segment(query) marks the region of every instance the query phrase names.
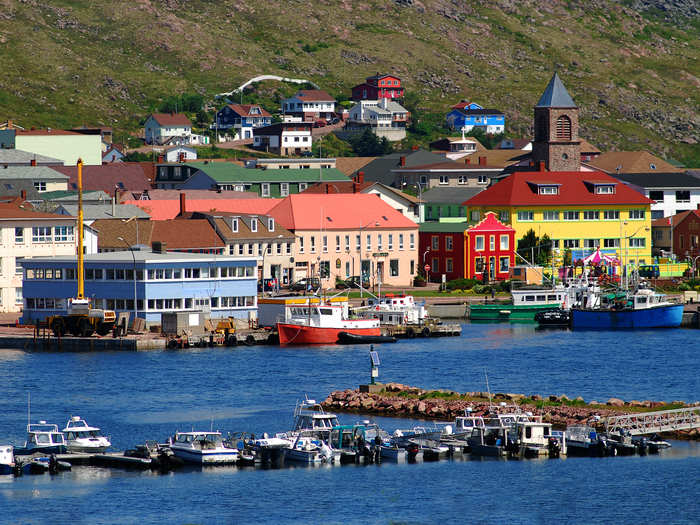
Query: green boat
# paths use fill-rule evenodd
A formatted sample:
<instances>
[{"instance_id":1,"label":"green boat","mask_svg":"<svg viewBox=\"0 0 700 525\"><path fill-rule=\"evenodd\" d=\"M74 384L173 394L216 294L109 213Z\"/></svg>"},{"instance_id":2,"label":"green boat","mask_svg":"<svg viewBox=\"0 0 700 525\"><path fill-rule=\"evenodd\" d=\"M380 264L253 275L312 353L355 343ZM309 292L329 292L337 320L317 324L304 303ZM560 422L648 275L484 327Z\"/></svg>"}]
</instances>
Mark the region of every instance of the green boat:
<instances>
[{"instance_id":1,"label":"green boat","mask_svg":"<svg viewBox=\"0 0 700 525\"><path fill-rule=\"evenodd\" d=\"M474 304L469 306L469 320L514 321L529 321L534 322L535 315L539 312L555 310L564 306L567 302L568 290L561 285L550 289L524 289L511 291L512 302L506 303Z\"/></svg>"}]
</instances>

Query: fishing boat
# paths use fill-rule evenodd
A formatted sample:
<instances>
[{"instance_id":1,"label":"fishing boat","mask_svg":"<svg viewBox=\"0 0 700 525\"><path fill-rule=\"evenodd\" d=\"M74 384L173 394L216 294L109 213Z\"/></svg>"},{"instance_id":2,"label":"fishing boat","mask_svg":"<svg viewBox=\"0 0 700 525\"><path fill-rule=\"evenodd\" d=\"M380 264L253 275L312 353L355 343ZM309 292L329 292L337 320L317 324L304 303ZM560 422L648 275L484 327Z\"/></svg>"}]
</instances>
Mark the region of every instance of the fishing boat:
<instances>
[{"instance_id":1,"label":"fishing boat","mask_svg":"<svg viewBox=\"0 0 700 525\"><path fill-rule=\"evenodd\" d=\"M506 303L470 304L469 309L469 319L474 320L507 321L534 321L536 313L555 310L566 304L570 291L562 285L549 288L534 288L511 290L511 301Z\"/></svg>"},{"instance_id":2,"label":"fishing boat","mask_svg":"<svg viewBox=\"0 0 700 525\"><path fill-rule=\"evenodd\" d=\"M66 442L66 447L69 452L82 453L87 453L91 452L98 453L104 452L111 444L109 438L101 435L99 427L91 427L86 422L78 416L71 416L62 432L65 434Z\"/></svg>"},{"instance_id":3,"label":"fishing boat","mask_svg":"<svg viewBox=\"0 0 700 525\"><path fill-rule=\"evenodd\" d=\"M0 448L0 475L7 475L15 473L16 464L14 458L14 448L10 445L2 445Z\"/></svg>"},{"instance_id":4,"label":"fishing boat","mask_svg":"<svg viewBox=\"0 0 700 525\"><path fill-rule=\"evenodd\" d=\"M592 427L585 425L574 425L567 427L566 431L567 453L571 456L584 456L591 457L613 456L617 454L617 450L604 436L600 434Z\"/></svg>"},{"instance_id":5,"label":"fishing boat","mask_svg":"<svg viewBox=\"0 0 700 525\"><path fill-rule=\"evenodd\" d=\"M348 319L342 306L337 306L332 304L308 305L287 305L289 310L285 320L277 323L280 345L328 344L334 344L338 341L340 332L361 336L380 336L380 322L376 319Z\"/></svg>"},{"instance_id":6,"label":"fishing boat","mask_svg":"<svg viewBox=\"0 0 700 525\"><path fill-rule=\"evenodd\" d=\"M522 458L543 456L558 457L566 454L565 442L558 439L552 436L552 424L541 422L541 417L538 417L533 420L525 421L517 421L514 425L514 439L512 448L510 449L511 455Z\"/></svg>"},{"instance_id":7,"label":"fishing boat","mask_svg":"<svg viewBox=\"0 0 700 525\"><path fill-rule=\"evenodd\" d=\"M313 399L306 398L296 404L294 412L294 418L292 430L285 435L294 435L302 433L306 434L327 442L330 438L330 434L332 429L339 426L339 422L336 415L325 411L320 403L318 403Z\"/></svg>"},{"instance_id":8,"label":"fishing boat","mask_svg":"<svg viewBox=\"0 0 700 525\"><path fill-rule=\"evenodd\" d=\"M378 319L381 325L422 325L429 317L425 306L425 302L420 303L416 303L413 296L404 294L398 294L388 293L380 297L369 297L367 300L367 305L355 309L355 312L361 317L365 319Z\"/></svg>"},{"instance_id":9,"label":"fishing boat","mask_svg":"<svg viewBox=\"0 0 700 525\"><path fill-rule=\"evenodd\" d=\"M235 448L226 447L223 442L221 433L217 431L195 431L191 432L176 432L174 439L171 439L169 446L175 456L181 458L183 461L203 465L220 464L235 464L239 459L239 451Z\"/></svg>"},{"instance_id":10,"label":"fishing boat","mask_svg":"<svg viewBox=\"0 0 700 525\"><path fill-rule=\"evenodd\" d=\"M345 332L343 331L338 333L338 344L370 344L393 343L397 342L396 337L390 336L357 335L352 333Z\"/></svg>"},{"instance_id":11,"label":"fishing boat","mask_svg":"<svg viewBox=\"0 0 700 525\"><path fill-rule=\"evenodd\" d=\"M332 449L324 442L309 436L297 435L295 439L289 443L288 447L284 449L284 459L289 462L307 464L330 463L334 463L336 458Z\"/></svg>"},{"instance_id":12,"label":"fishing boat","mask_svg":"<svg viewBox=\"0 0 700 525\"><path fill-rule=\"evenodd\" d=\"M574 307L571 312L571 325L573 329L599 329L603 330L618 329L632 329L671 328L680 326L684 308L683 304L667 301L665 295L646 288L640 288L635 293L626 292L608 293L593 297L589 302L591 306L584 308Z\"/></svg>"},{"instance_id":13,"label":"fishing boat","mask_svg":"<svg viewBox=\"0 0 700 525\"><path fill-rule=\"evenodd\" d=\"M43 420L36 423L27 425L27 438L24 447L16 447L14 450L15 455L31 455L37 453L48 455L53 454L62 454L66 452L66 445L64 433L58 431L58 426L54 424L48 424Z\"/></svg>"}]
</instances>

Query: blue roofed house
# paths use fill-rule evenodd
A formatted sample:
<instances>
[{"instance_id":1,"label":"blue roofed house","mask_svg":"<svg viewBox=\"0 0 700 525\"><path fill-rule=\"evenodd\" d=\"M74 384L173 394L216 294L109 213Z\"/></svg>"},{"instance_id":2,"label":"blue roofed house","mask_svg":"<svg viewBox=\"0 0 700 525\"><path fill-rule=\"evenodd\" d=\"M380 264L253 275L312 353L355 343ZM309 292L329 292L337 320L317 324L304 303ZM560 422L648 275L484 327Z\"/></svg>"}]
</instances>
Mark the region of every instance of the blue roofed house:
<instances>
[{"instance_id":1,"label":"blue roofed house","mask_svg":"<svg viewBox=\"0 0 700 525\"><path fill-rule=\"evenodd\" d=\"M253 139L253 129L258 127L269 126L272 122L272 115L259 105L255 104L229 104L217 112L216 121L211 127L217 129L217 133L223 131L232 136L233 140Z\"/></svg>"},{"instance_id":2,"label":"blue roofed house","mask_svg":"<svg viewBox=\"0 0 700 525\"><path fill-rule=\"evenodd\" d=\"M472 102L463 101L451 108L450 112L446 115L446 123L449 128L455 130L463 130L468 132L475 128L481 128L485 132L489 134L497 134L505 132L505 118L504 113L496 109L486 109L476 103Z\"/></svg>"}]
</instances>

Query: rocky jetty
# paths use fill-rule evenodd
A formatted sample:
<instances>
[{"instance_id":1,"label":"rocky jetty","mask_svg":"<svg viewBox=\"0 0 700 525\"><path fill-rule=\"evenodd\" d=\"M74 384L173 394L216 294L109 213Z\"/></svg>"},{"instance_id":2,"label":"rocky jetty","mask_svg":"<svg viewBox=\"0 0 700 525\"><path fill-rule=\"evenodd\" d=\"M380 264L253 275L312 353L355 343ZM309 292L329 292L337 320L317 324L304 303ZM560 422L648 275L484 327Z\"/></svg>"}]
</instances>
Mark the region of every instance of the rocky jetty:
<instances>
[{"instance_id":1,"label":"rocky jetty","mask_svg":"<svg viewBox=\"0 0 700 525\"><path fill-rule=\"evenodd\" d=\"M473 415L480 416L486 414L489 409L489 395L485 392L470 392L462 393L446 390L427 390L397 383L387 383L379 393L367 393L349 389L332 392L323 403L324 408L336 412L350 412L395 417L452 421L458 416L464 415L466 409L471 408ZM564 395L543 396L535 394L529 396L512 393L496 393L491 395L491 404L496 405L502 402L518 405L522 410L530 411L543 417L543 421L552 423L555 428L565 429L567 425L590 424L597 415L601 418L627 413L649 410L661 410L686 406L681 402L666 403L654 401L626 401L616 398L611 398L604 402L591 401L587 404L581 397L572 399ZM700 439L700 431L696 430L678 432L673 436L682 439Z\"/></svg>"}]
</instances>

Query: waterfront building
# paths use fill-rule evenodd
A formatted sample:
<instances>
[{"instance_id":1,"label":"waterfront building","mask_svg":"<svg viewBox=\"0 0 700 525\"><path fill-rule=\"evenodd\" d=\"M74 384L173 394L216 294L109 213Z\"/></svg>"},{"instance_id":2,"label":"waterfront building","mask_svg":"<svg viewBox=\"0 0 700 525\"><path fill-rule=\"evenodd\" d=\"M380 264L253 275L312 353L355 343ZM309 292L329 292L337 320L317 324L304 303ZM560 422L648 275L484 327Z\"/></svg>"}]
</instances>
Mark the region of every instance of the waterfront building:
<instances>
[{"instance_id":1,"label":"waterfront building","mask_svg":"<svg viewBox=\"0 0 700 525\"><path fill-rule=\"evenodd\" d=\"M465 233L465 277L479 279L485 282L495 281L508 279L510 275L510 269L515 263L515 252L516 244L514 228L499 222L494 212L487 212L483 220L469 229Z\"/></svg>"},{"instance_id":2,"label":"waterfront building","mask_svg":"<svg viewBox=\"0 0 700 525\"><path fill-rule=\"evenodd\" d=\"M257 281L256 268L258 256L243 257L187 253L168 253L156 244L153 250L135 250L87 255L84 260L85 274L85 296L91 298L93 307L111 309L120 312L130 312L156 325L161 322L161 314L167 312L209 312L212 318L232 317L246 319L257 310ZM76 255L50 257L37 257L20 261L23 268L24 312L21 321L28 324L65 311L68 299L76 296L77 290L76 272L77 266Z\"/></svg>"},{"instance_id":3,"label":"waterfront building","mask_svg":"<svg viewBox=\"0 0 700 525\"><path fill-rule=\"evenodd\" d=\"M465 266L464 262L465 248L465 231L470 226L465 222L425 222L420 225L419 236L419 250L421 273L426 276L429 281L441 282L443 273L448 281L465 277ZM426 265L429 266L429 270L425 270Z\"/></svg>"}]
</instances>

